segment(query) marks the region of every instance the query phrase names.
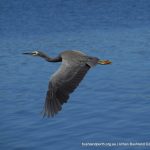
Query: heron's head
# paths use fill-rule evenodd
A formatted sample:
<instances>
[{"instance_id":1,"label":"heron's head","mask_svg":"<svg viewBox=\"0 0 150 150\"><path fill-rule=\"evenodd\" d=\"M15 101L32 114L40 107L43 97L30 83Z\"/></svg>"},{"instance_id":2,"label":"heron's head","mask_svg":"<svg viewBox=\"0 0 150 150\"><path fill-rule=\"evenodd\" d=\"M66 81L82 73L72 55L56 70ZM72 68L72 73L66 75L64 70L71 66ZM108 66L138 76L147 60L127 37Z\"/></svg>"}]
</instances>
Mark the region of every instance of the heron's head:
<instances>
[{"instance_id":1,"label":"heron's head","mask_svg":"<svg viewBox=\"0 0 150 150\"><path fill-rule=\"evenodd\" d=\"M25 54L35 56L41 56L43 53L39 51L35 51L31 52L26 52L22 53Z\"/></svg>"}]
</instances>

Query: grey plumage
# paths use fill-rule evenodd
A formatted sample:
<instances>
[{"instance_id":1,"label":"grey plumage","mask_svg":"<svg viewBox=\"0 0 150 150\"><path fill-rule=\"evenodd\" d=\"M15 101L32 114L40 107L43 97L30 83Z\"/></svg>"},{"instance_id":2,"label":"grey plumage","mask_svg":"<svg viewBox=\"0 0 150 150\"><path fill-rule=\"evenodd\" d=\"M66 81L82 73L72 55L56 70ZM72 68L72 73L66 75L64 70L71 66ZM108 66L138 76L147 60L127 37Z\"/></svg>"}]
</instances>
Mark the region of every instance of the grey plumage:
<instances>
[{"instance_id":1,"label":"grey plumage","mask_svg":"<svg viewBox=\"0 0 150 150\"><path fill-rule=\"evenodd\" d=\"M62 105L67 102L68 98L69 100L69 95L75 90L90 68L94 66L99 63L102 64L108 64L112 63L109 61L105 62L100 60L98 58L89 56L79 51L63 51L58 57L54 58L49 57L42 52L38 51L35 51L31 53L23 53L26 54L30 54L35 56L39 56L43 58L47 61L52 62L62 62L61 66L60 67L52 76L49 82L48 90L47 93L45 101L44 108L43 112L44 116L52 117L56 114L62 109Z\"/></svg>"},{"instance_id":2,"label":"grey plumage","mask_svg":"<svg viewBox=\"0 0 150 150\"><path fill-rule=\"evenodd\" d=\"M62 59L62 63L60 67L57 72L53 74L50 81L45 103L44 116L53 116L58 113L57 112L61 110L61 106L65 103L66 103L69 98L70 93L72 93L79 84L89 69L93 66L98 62L98 59L93 57L89 57L86 55L82 53L75 51L65 51L61 53L60 56Z\"/></svg>"}]
</instances>

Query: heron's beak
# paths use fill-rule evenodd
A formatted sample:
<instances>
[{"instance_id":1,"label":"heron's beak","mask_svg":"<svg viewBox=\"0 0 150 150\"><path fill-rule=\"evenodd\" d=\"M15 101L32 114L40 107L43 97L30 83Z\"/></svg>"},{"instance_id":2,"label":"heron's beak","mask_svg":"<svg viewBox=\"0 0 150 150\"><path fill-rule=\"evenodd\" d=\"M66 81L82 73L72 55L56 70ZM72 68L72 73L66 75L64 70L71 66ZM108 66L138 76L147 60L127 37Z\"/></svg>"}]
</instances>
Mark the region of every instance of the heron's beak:
<instances>
[{"instance_id":1,"label":"heron's beak","mask_svg":"<svg viewBox=\"0 0 150 150\"><path fill-rule=\"evenodd\" d=\"M98 64L105 65L113 63L112 62L108 60L100 60L99 59Z\"/></svg>"},{"instance_id":2,"label":"heron's beak","mask_svg":"<svg viewBox=\"0 0 150 150\"><path fill-rule=\"evenodd\" d=\"M25 53L21 53L24 54L33 55L33 52L23 52Z\"/></svg>"}]
</instances>

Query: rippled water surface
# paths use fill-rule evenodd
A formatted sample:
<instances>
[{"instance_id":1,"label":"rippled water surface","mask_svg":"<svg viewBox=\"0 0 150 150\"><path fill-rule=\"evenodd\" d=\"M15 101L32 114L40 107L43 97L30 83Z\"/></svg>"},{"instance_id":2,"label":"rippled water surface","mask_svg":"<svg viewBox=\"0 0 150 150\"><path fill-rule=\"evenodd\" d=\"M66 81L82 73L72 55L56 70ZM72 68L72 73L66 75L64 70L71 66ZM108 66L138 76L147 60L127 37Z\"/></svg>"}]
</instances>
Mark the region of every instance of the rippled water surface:
<instances>
[{"instance_id":1,"label":"rippled water surface","mask_svg":"<svg viewBox=\"0 0 150 150\"><path fill-rule=\"evenodd\" d=\"M55 0L36 1L14 0L10 1L6 0L0 0L0 17L1 21L0 28L1 35L0 36L0 99L0 149L5 150L48 150L52 149L57 150L67 149L71 150L84 149L91 149L91 147L85 147L80 143L93 142L150 142L150 81L150 26L150 0L95 0L91 1L87 0L79 1ZM57 70L60 64L49 63L39 58L28 57L21 54L23 51L39 49L44 51L51 56L55 56L60 52L66 49L75 49L80 50L92 56L112 60L112 65L98 66L90 70L75 92L71 96L68 103L64 104L62 111L54 118L42 118L41 113L50 75ZM129 146L118 146L113 149L129 149ZM137 149L145 149L149 147L136 146ZM103 149L104 147L98 147Z\"/></svg>"}]
</instances>

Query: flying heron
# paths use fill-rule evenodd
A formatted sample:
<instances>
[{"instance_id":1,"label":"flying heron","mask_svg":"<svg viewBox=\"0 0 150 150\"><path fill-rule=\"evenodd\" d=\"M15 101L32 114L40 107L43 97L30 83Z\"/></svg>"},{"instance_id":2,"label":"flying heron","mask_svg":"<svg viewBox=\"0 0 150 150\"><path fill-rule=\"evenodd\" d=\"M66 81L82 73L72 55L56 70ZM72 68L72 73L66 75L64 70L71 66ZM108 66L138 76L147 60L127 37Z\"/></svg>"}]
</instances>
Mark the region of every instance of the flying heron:
<instances>
[{"instance_id":1,"label":"flying heron","mask_svg":"<svg viewBox=\"0 0 150 150\"><path fill-rule=\"evenodd\" d=\"M86 54L79 51L69 50L68 51L64 51L60 53L58 57L53 58L48 56L44 53L40 51L26 52L22 54L28 54L34 56L38 56L44 58L46 61L51 62L62 62L61 66L60 67L52 76L49 82L48 89L46 96L43 113L43 116L52 117L58 113L62 108L62 105L68 101L70 93L72 93L77 87L89 69L98 64L104 65L109 64L111 64L111 61L107 60L102 60L96 57L92 57L87 55Z\"/></svg>"}]
</instances>

